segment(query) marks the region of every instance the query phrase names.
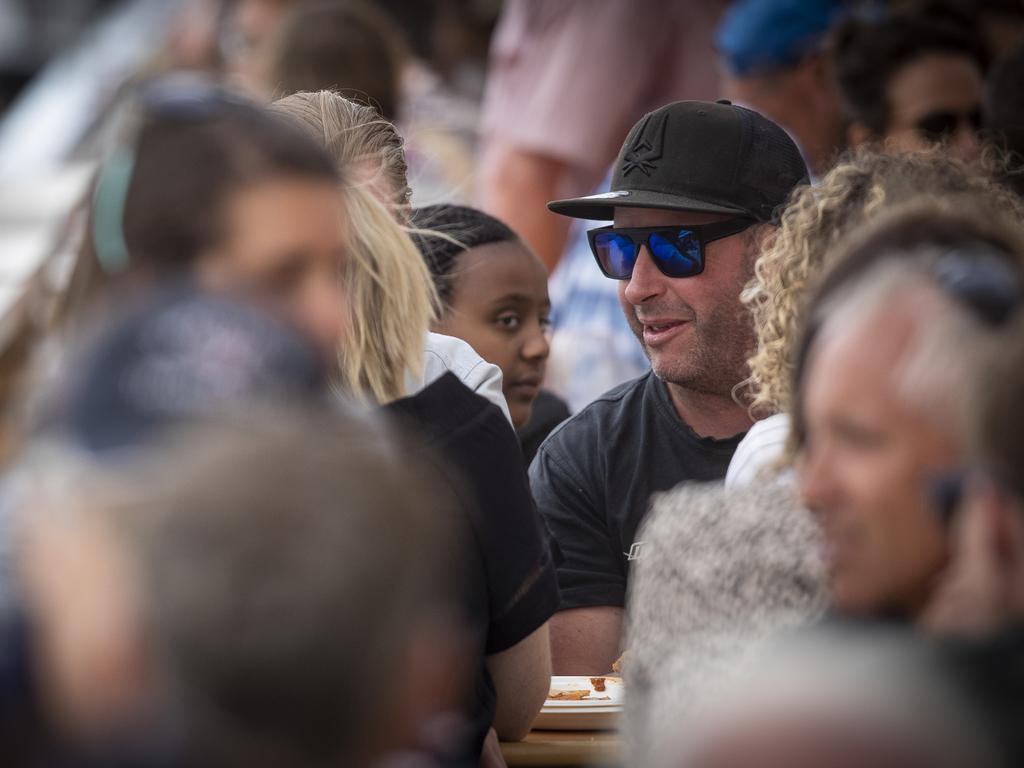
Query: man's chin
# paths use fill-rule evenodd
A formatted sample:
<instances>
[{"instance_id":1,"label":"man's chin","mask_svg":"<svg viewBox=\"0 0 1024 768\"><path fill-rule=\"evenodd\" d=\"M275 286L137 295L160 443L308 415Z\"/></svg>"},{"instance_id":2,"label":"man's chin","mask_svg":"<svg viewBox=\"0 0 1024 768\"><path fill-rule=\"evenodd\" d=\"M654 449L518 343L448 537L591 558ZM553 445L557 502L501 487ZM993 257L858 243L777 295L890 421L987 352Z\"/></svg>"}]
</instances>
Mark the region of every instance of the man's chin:
<instances>
[{"instance_id":1,"label":"man's chin","mask_svg":"<svg viewBox=\"0 0 1024 768\"><path fill-rule=\"evenodd\" d=\"M664 381L686 387L696 384L693 367L686 360L681 360L680 356L667 354L645 347L644 351L656 376Z\"/></svg>"}]
</instances>

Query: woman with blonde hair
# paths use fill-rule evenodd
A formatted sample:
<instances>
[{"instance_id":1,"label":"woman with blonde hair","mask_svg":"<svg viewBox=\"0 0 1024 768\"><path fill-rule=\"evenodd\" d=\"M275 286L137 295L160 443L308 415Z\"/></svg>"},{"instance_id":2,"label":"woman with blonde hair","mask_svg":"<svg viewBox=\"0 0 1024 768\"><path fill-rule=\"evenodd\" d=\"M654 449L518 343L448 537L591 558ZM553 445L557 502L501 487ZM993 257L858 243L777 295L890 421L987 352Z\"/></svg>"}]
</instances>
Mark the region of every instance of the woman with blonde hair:
<instances>
[{"instance_id":1,"label":"woman with blonde hair","mask_svg":"<svg viewBox=\"0 0 1024 768\"><path fill-rule=\"evenodd\" d=\"M543 524L533 503L502 390L501 369L485 361L461 340L428 332L439 303L430 270L408 233L409 194L402 140L394 126L373 110L328 91L298 93L273 103L272 110L289 115L322 143L339 166L350 203L350 241L344 276L351 315L340 348L342 386L366 400L388 405L384 411L418 428L423 443L447 459L460 473L478 507L472 523L481 573L469 580L471 618L482 620L484 663L475 680L474 706L468 726L483 766L497 753L497 739L520 740L528 731L548 692L550 677L549 619L557 607L557 582ZM468 389L502 406L503 417Z\"/></svg>"},{"instance_id":2,"label":"woman with blonde hair","mask_svg":"<svg viewBox=\"0 0 1024 768\"><path fill-rule=\"evenodd\" d=\"M781 460L789 429L789 413L792 403L792 373L806 296L831 265L836 246L853 230L889 208L922 195L942 197L964 195L1024 223L1024 202L994 179L995 162L967 163L934 150L890 155L862 149L851 154L833 168L817 186L798 189L785 210L774 239L757 260L754 276L741 297L753 315L757 344L749 363L751 375L741 387L750 400L752 414L759 419L738 447L725 478L728 485L746 485L765 470L781 469L786 461Z\"/></svg>"},{"instance_id":3,"label":"woman with blonde hair","mask_svg":"<svg viewBox=\"0 0 1024 768\"><path fill-rule=\"evenodd\" d=\"M341 387L358 398L382 404L416 392L447 371L455 373L469 388L509 412L502 392L500 369L485 362L465 342L429 332L440 305L429 270L409 236L410 196L403 140L394 125L370 107L349 100L332 91L299 92L274 102L270 108L290 117L323 144L345 174L352 210L351 250L345 274L351 315L340 357Z\"/></svg>"}]
</instances>

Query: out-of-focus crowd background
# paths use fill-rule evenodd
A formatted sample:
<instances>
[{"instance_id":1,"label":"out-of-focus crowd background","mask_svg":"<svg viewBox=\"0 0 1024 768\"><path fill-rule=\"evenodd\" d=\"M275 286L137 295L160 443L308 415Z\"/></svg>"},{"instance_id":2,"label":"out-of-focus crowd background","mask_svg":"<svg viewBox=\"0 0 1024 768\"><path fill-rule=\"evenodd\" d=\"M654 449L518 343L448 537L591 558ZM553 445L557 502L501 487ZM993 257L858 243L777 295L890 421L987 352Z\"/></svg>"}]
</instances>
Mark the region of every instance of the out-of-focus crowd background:
<instances>
[{"instance_id":1,"label":"out-of-focus crowd background","mask_svg":"<svg viewBox=\"0 0 1024 768\"><path fill-rule=\"evenodd\" d=\"M19 742L35 766L67 749L77 765L505 765L499 743L522 740L561 669L583 678L626 663L625 765L1001 768L1020 754L1024 548L1017 413L1024 334L998 335L1022 303L1021 160L1024 155L1024 3L1004 0L0 0L0 749ZM550 200L629 193L626 166L693 160L677 146L652 146L643 115L662 108L679 132L709 112L753 126L737 177L756 179L749 190L720 177L668 179L665 205L638 206L657 226L613 226L617 256L587 241L592 222L548 210ZM980 380L1008 382L977 400L999 441L989 457L957 431ZM749 675L722 685L754 642L810 623L824 634L784 638ZM630 379L662 399L628 401L602 423L587 404ZM465 303L515 284L516 309L466 323ZM607 592L579 606L568 599L580 553ZM676 296L656 310L626 295L636 269ZM898 403L900 419L876 415L873 432L840 408ZM716 292L711 272L732 260L750 272ZM669 352L718 377L672 378ZM946 665L977 685L977 701L948 685ZM656 455L660 431L696 446L685 462L675 442ZM93 339L83 307L117 321ZM900 632L859 635L850 617ZM699 691L715 704L686 722ZM718 329L704 347L678 339ZM824 563L853 579L828 583Z\"/></svg>"},{"instance_id":2,"label":"out-of-focus crowd background","mask_svg":"<svg viewBox=\"0 0 1024 768\"><path fill-rule=\"evenodd\" d=\"M500 1L404 2L400 0L359 4L319 25L314 7L287 37L305 53L297 57L279 49L288 16L302 6L331 5L275 0L233 2L218 0L41 0L5 0L0 6L0 250L4 255L0 285L0 314L9 317L25 284L53 249L63 221L82 193L106 147L114 103L127 85L162 71L195 71L220 79L262 98L331 85L371 101L389 117L422 123L429 155L422 181L427 197L469 196L470 167L486 73L489 40L502 8ZM444 136L428 129L431 114L444 120ZM445 179L429 176L444 168Z\"/></svg>"},{"instance_id":3,"label":"out-of-focus crowd background","mask_svg":"<svg viewBox=\"0 0 1024 768\"><path fill-rule=\"evenodd\" d=\"M733 3L722 0L645 0L605 2L588 19L577 3L482 0L371 0L355 4L294 0L80 0L4 0L0 5L0 251L7 255L0 267L0 341L16 333L24 285L45 265L57 264L66 219L116 132L113 104L128 85L161 71L198 71L266 101L300 90L331 88L372 105L396 124L405 139L413 206L452 201L476 205L510 223L550 268L555 334L546 376L548 385L575 411L609 388L647 369L646 360L627 334L610 285L592 270L583 228L545 210L547 200L607 189L607 171L628 129L644 112L673 100L727 97L775 119L797 140L813 173L822 174L844 146L880 137L851 126L880 99L873 92L893 52L884 40L874 53L864 39L837 41L832 34L839 21L853 14L867 20L890 11L909 11L969 34L984 50L977 54L990 69L1014 49L1024 28L1024 10L1012 0L904 2ZM837 72L837 45L845 45L845 72ZM973 144L977 132L966 129L956 142ZM979 94L953 94L946 99L977 101Z\"/></svg>"}]
</instances>

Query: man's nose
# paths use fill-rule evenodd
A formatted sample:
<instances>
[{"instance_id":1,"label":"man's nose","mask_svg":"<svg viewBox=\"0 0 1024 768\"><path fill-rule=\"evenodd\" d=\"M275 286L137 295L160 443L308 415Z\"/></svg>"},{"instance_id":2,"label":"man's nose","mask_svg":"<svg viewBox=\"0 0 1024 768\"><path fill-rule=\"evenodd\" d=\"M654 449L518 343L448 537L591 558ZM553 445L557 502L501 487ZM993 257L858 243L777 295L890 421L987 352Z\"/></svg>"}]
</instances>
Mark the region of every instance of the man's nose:
<instances>
[{"instance_id":1,"label":"man's nose","mask_svg":"<svg viewBox=\"0 0 1024 768\"><path fill-rule=\"evenodd\" d=\"M805 449L798 460L797 473L798 490L801 500L806 507L816 514L828 506L828 503L835 493L827 455L821 451Z\"/></svg>"},{"instance_id":2,"label":"man's nose","mask_svg":"<svg viewBox=\"0 0 1024 768\"><path fill-rule=\"evenodd\" d=\"M666 288L665 284L666 278L655 265L650 255L648 248L645 244L641 247L630 278L624 291L624 297L630 304L639 305L664 293Z\"/></svg>"}]
</instances>

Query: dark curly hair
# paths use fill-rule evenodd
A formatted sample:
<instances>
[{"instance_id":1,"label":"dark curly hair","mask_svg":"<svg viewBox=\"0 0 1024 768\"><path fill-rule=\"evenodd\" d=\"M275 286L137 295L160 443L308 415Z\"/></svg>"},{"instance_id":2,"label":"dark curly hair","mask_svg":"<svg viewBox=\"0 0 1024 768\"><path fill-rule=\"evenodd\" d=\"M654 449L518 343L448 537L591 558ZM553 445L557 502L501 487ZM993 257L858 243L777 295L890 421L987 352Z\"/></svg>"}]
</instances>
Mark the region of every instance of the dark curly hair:
<instances>
[{"instance_id":1,"label":"dark curly hair","mask_svg":"<svg viewBox=\"0 0 1024 768\"><path fill-rule=\"evenodd\" d=\"M988 137L995 145L1007 153L1008 167L1003 179L1017 194L1024 196L1024 107L1019 99L1024 87L1024 44L999 63L988 79L985 108L985 126Z\"/></svg>"},{"instance_id":2,"label":"dark curly hair","mask_svg":"<svg viewBox=\"0 0 1024 768\"><path fill-rule=\"evenodd\" d=\"M984 74L988 65L988 57L983 44L971 29L954 25L950 16L929 18L922 15L905 13L876 17L861 15L847 20L836 29L830 42L836 80L849 118L863 124L878 138L886 133L892 110L887 94L888 84L903 66L923 56L934 53L962 54L975 62Z\"/></svg>"},{"instance_id":3,"label":"dark curly hair","mask_svg":"<svg viewBox=\"0 0 1024 768\"><path fill-rule=\"evenodd\" d=\"M476 247L501 242L520 242L519 236L502 221L480 210L471 207L452 204L438 204L415 209L412 214L413 240L423 256L432 274L438 294L445 305L449 306L457 263L462 253Z\"/></svg>"}]
</instances>

